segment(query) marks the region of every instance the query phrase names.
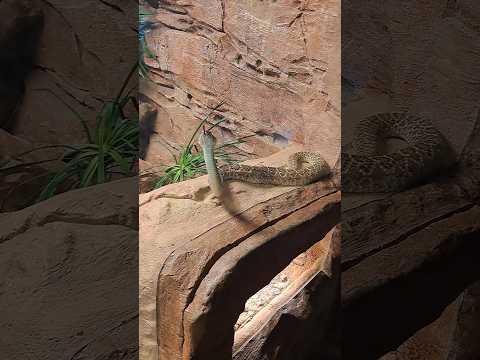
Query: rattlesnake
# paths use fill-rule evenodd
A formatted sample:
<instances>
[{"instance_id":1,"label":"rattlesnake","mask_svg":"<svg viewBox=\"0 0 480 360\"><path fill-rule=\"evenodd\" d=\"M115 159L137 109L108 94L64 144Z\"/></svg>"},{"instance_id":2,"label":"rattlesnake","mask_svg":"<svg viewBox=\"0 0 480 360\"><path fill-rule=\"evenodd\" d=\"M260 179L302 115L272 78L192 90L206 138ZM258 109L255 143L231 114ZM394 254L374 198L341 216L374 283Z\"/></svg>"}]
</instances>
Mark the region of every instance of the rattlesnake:
<instances>
[{"instance_id":1,"label":"rattlesnake","mask_svg":"<svg viewBox=\"0 0 480 360\"><path fill-rule=\"evenodd\" d=\"M453 162L452 154L446 140L430 121L424 118L403 113L379 113L361 120L356 128L352 145L354 153L342 151L341 158L342 190L346 192L399 192L430 176ZM289 159L289 168L282 167L252 166L236 164L217 167L214 158L213 149L216 140L210 132L204 132L200 137L199 142L203 149L210 185L215 194L221 194L221 182L227 180L238 180L251 183L292 186L306 185L328 176L331 171L329 166L319 153L303 152L294 153ZM399 137L407 142L408 146L387 154L378 154L378 145L388 137ZM308 166L299 169L299 162L308 162Z\"/></svg>"},{"instance_id":2,"label":"rattlesnake","mask_svg":"<svg viewBox=\"0 0 480 360\"><path fill-rule=\"evenodd\" d=\"M399 192L427 178L443 168L451 165L454 161L452 152L446 140L430 121L424 118L406 113L398 113L392 112L373 115L361 120L355 129L352 145L354 153L341 152L342 192ZM378 145L388 137L401 138L407 142L408 146L387 154L378 154Z\"/></svg>"},{"instance_id":3,"label":"rattlesnake","mask_svg":"<svg viewBox=\"0 0 480 360\"><path fill-rule=\"evenodd\" d=\"M329 175L331 171L329 165L320 154L312 152L296 152L289 157L289 167L254 166L237 164L226 164L217 168L214 157L214 148L216 140L210 131L204 132L199 136L199 142L203 150L206 167L210 186L215 194L220 195L222 190L221 182L228 180L238 180L249 183L275 185L292 186L306 185L314 182ZM300 167L301 163L307 163L307 165Z\"/></svg>"}]
</instances>

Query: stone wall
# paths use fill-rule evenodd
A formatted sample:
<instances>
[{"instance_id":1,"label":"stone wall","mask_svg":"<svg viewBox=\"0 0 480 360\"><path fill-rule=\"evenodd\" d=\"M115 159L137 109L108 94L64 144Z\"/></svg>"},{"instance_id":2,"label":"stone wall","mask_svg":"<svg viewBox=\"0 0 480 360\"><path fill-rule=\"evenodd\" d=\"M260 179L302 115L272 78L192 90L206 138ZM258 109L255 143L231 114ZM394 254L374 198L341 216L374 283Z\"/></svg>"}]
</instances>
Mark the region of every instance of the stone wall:
<instances>
[{"instance_id":1,"label":"stone wall","mask_svg":"<svg viewBox=\"0 0 480 360\"><path fill-rule=\"evenodd\" d=\"M296 1L204 0L200 1L169 1L160 3L158 9L148 8L155 14L150 20L155 24L146 37L149 46L158 59L145 59L152 68L151 80L141 83L141 91L146 100L157 107L158 113L155 129L157 134L153 136L145 159L152 163L171 163L171 157L167 149L172 150L186 142L198 123L212 107L225 100L224 105L212 116L213 120L226 117L217 136L224 140L255 134L241 149L246 153L256 157L266 156L292 144L301 144L310 149L322 151L329 162L333 164L339 152L340 136L339 110L340 106L340 2L336 0Z\"/></svg>"},{"instance_id":2,"label":"stone wall","mask_svg":"<svg viewBox=\"0 0 480 360\"><path fill-rule=\"evenodd\" d=\"M35 144L59 144L78 143L84 141L83 129L76 113L94 126L95 117L103 105L103 101L111 99L115 97L128 73L137 60L137 49L131 45L137 41L137 18L131 15L137 13L137 3L133 1L116 1L115 8L103 2L89 0L72 3L68 1L58 0L45 2L33 0L29 1L43 12L44 22L34 67L27 82L22 106L17 116L12 132L16 135Z\"/></svg>"},{"instance_id":3,"label":"stone wall","mask_svg":"<svg viewBox=\"0 0 480 360\"><path fill-rule=\"evenodd\" d=\"M342 7L342 78L356 89L356 95L342 110L342 144L350 142L354 125L363 115L383 111L404 110L429 117L448 139L456 152L460 155L473 129L478 113L478 93L480 89L478 78L480 63L478 53L480 46L477 26L479 14L475 8L476 0L450 1L441 1L429 0L420 2L413 0L404 1L400 7L396 1L384 1L380 7L378 1L364 1L360 7L356 1L344 1Z\"/></svg>"},{"instance_id":4,"label":"stone wall","mask_svg":"<svg viewBox=\"0 0 480 360\"><path fill-rule=\"evenodd\" d=\"M339 177L337 173L331 177L305 187L264 186L239 182L228 183L228 190L234 199L227 209L213 200L206 176L174 184L140 195L139 213L140 231L139 245L140 307L140 358L144 360L183 359L231 359L234 342L234 326L248 298L264 287L294 259L315 244L330 249L330 237L325 235L340 221L340 206ZM311 347L325 337L322 319L337 300L338 271L332 276L330 257L338 259L339 252L324 250L318 257L314 273L297 287L299 298L293 300L295 293L286 299L291 305L274 310L275 316L264 316L260 322L266 327L261 331L247 331L243 341L245 348L234 355L239 359L260 359L275 348L280 347L282 356L293 359L295 345L305 340L305 351L312 351ZM284 163L292 152L301 148L284 149L267 158L250 160L250 164L264 163L274 166ZM298 329L298 337L284 341L292 326ZM315 296L303 298L302 285L311 284L306 293L315 292ZM316 325L316 321L322 324L320 329L312 333L307 329ZM294 321L288 327L285 321Z\"/></svg>"},{"instance_id":5,"label":"stone wall","mask_svg":"<svg viewBox=\"0 0 480 360\"><path fill-rule=\"evenodd\" d=\"M105 102L114 99L138 58L137 18L138 6L135 0L119 0L113 4L90 0L74 3L63 0L46 1L34 0L2 0L0 4L0 62L2 66L0 75L0 166L4 166L0 180L0 192L4 195L0 202L0 212L17 210L32 204L47 183L49 172L59 170L65 163L45 160L58 158L62 150L43 147L52 145L84 143L86 138L80 118L93 130L97 117ZM137 77L134 76L128 87L135 87ZM44 161L37 166L24 165L36 161ZM19 154L40 148L18 159Z\"/></svg>"}]
</instances>

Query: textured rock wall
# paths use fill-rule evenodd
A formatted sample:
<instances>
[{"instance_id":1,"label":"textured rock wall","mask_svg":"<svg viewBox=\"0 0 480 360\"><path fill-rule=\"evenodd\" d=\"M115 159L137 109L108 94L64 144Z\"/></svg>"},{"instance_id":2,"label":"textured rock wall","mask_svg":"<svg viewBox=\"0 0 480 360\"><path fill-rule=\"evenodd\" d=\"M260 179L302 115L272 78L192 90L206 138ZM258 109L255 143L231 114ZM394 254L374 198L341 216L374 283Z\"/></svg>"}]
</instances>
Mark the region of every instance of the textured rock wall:
<instances>
[{"instance_id":1,"label":"textured rock wall","mask_svg":"<svg viewBox=\"0 0 480 360\"><path fill-rule=\"evenodd\" d=\"M20 211L0 214L0 271L2 278L0 285L0 325L3 330L0 340L1 358L6 359L116 359L131 360L138 359L138 282L135 275L138 270L138 221L136 180L132 178L66 193Z\"/></svg>"},{"instance_id":2,"label":"textured rock wall","mask_svg":"<svg viewBox=\"0 0 480 360\"><path fill-rule=\"evenodd\" d=\"M137 39L138 3L132 0L119 0L107 2L89 0L75 3L63 0L44 1L38 0L1 0L0 5L0 137L2 143L0 150L0 167L8 163L8 169L3 168L0 177L0 212L18 210L32 203L48 182L48 172L57 170L65 164L58 162L45 162L33 168L20 163L54 159L60 154L60 149L44 148L15 160L19 154L45 145L81 143L85 141L85 134L79 116L93 129L97 115L106 101L112 100L116 96L129 72L138 59ZM137 79L135 75L128 87L134 87Z\"/></svg>"},{"instance_id":3,"label":"textured rock wall","mask_svg":"<svg viewBox=\"0 0 480 360\"><path fill-rule=\"evenodd\" d=\"M152 68L152 81L141 82L141 92L158 107L156 130L158 134L152 138L146 160L155 163L163 163L172 161L166 148L174 149L186 141L202 117L222 100L226 102L215 115L228 118L221 126L220 138L226 139L255 134L241 149L257 156L266 156L293 143L300 143L312 149L322 151L332 164L338 155L340 136L339 108L340 104L340 32L340 2L336 0L298 1L203 0L199 1L162 1L157 9L151 9L155 14L151 19L154 29L147 33L147 43L158 59L147 61Z\"/></svg>"},{"instance_id":4,"label":"textured rock wall","mask_svg":"<svg viewBox=\"0 0 480 360\"><path fill-rule=\"evenodd\" d=\"M477 349L469 331L462 327L464 323L470 325L475 315L464 315L458 309L469 294L466 289L472 279L478 281L478 270L467 263L477 263L472 245L477 235L479 188L478 161L464 155L478 150L479 129L478 98L480 87L478 76L480 42L478 35L478 1L471 0L445 1L370 1L342 1L342 4L342 137L342 145L350 142L355 123L364 115L398 109L429 116L454 147L462 163L452 176L446 176L439 181L394 195L359 197L342 194L342 282L344 358L421 359L458 359L479 358L469 351Z\"/></svg>"},{"instance_id":5,"label":"textured rock wall","mask_svg":"<svg viewBox=\"0 0 480 360\"><path fill-rule=\"evenodd\" d=\"M118 0L111 3L89 0L73 3L65 0L54 0L50 1L34 1L44 14L44 24L34 68L27 82L23 103L12 130L15 135L37 144L77 143L83 141L83 131L80 123L74 112L76 112L88 122L94 125L95 117L106 99L113 99L137 58L137 48L132 46L137 40L136 28L137 24L137 2L130 0Z\"/></svg>"},{"instance_id":6,"label":"textured rock wall","mask_svg":"<svg viewBox=\"0 0 480 360\"><path fill-rule=\"evenodd\" d=\"M183 347L194 345L197 350L198 343L209 339L213 342L219 339L217 332L221 333L220 339L228 339L229 333L220 331L227 326L232 333L236 319L229 322L224 313L217 323L217 328L208 331L209 336L191 339L191 323L184 319L184 312L196 296L200 284L211 285L216 294L218 283L205 280L215 264L225 276L229 276L228 267L243 278L236 282L236 292L226 297L237 297L236 302L227 301L223 304L238 304L238 299L243 299L243 303L236 316L241 314L246 299L264 286L294 258L296 253L305 251L308 247L298 251L298 247L320 241L322 236L339 221L339 179L338 175L303 188L261 186L240 182L230 182L229 188L234 200L228 212L213 200L206 176L171 185L140 195L139 213L140 229L139 237L140 266L139 270L140 284L140 359L149 360L182 358ZM286 161L293 151L301 151L303 148L289 148L263 159L250 160L250 164L263 163L278 167ZM286 236L282 237L282 226L296 230L295 234L285 230ZM292 257L282 265L278 262L277 258ZM313 236L306 233L311 230L315 231ZM213 355L201 358L214 359ZM260 256L249 257L254 252ZM214 306L215 311L224 307ZM307 220L315 217L312 224ZM276 344L276 338L269 344ZM248 278L248 283L240 281ZM193 310L192 315L200 314ZM241 263L234 267L237 260ZM197 303L203 298L199 296ZM217 356L225 356L224 352Z\"/></svg>"},{"instance_id":7,"label":"textured rock wall","mask_svg":"<svg viewBox=\"0 0 480 360\"><path fill-rule=\"evenodd\" d=\"M452 144L453 147L460 155L473 128L478 111L479 76L480 64L479 58L480 42L478 35L478 2L474 0L444 1L427 0L423 1L410 0L403 2L399 7L397 1L380 1L371 0L362 2L361 7L357 1L344 1L342 5L342 77L356 89L358 97L370 99L368 104L357 105L358 101L352 101L348 108L342 109L342 142L349 140L354 123L362 114L389 110L393 108L402 109L430 117ZM370 94L364 91L369 88Z\"/></svg>"},{"instance_id":8,"label":"textured rock wall","mask_svg":"<svg viewBox=\"0 0 480 360\"><path fill-rule=\"evenodd\" d=\"M39 35L41 31L43 23L43 15L38 7L34 6L33 2L29 0L5 0L0 2L0 78L0 129L7 129L11 127L16 113L22 100L24 85L24 81L32 67L32 62L37 49Z\"/></svg>"}]
</instances>

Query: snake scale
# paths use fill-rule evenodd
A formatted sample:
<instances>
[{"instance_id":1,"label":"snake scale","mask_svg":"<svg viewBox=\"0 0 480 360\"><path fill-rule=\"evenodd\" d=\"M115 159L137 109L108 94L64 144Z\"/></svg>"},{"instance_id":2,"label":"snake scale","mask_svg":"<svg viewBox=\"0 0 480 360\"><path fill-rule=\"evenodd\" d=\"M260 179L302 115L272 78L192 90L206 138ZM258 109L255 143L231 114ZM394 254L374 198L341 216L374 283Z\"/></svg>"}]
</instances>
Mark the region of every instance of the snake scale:
<instances>
[{"instance_id":1,"label":"snake scale","mask_svg":"<svg viewBox=\"0 0 480 360\"><path fill-rule=\"evenodd\" d=\"M289 157L289 167L254 166L237 164L228 164L217 167L214 157L214 148L216 141L215 137L209 132L203 132L198 139L203 151L206 167L210 186L212 190L216 195L220 195L222 190L222 182L229 180L238 180L251 183L260 184L291 186L307 185L329 175L331 171L329 165L318 153L308 152L296 152ZM307 163L307 165L300 168L301 163Z\"/></svg>"},{"instance_id":2,"label":"snake scale","mask_svg":"<svg viewBox=\"0 0 480 360\"><path fill-rule=\"evenodd\" d=\"M358 193L385 192L397 192L402 191L427 178L452 163L450 148L446 140L430 121L425 118L404 113L391 112L373 115L362 119L356 127L352 144L353 154L342 150L341 159L342 191ZM204 132L199 139L203 150L211 189L217 194L221 194L222 182L228 180L238 180L252 183L291 186L307 185L328 176L331 172L330 167L320 154L312 152L295 152L289 159L289 167L252 166L236 164L217 167L214 158L215 137L209 132ZM407 146L387 154L378 153L380 143L391 137L400 138L407 142ZM298 166L305 161L307 166Z\"/></svg>"},{"instance_id":3,"label":"snake scale","mask_svg":"<svg viewBox=\"0 0 480 360\"><path fill-rule=\"evenodd\" d=\"M399 192L427 179L442 169L451 165L454 159L449 145L443 136L428 119L403 112L392 112L388 113L381 113L364 118L358 124L354 132L354 138L352 143L353 153L341 152L342 191L358 193L389 192ZM378 154L379 145L388 138L401 138L406 142L407 146L393 152L385 154Z\"/></svg>"}]
</instances>

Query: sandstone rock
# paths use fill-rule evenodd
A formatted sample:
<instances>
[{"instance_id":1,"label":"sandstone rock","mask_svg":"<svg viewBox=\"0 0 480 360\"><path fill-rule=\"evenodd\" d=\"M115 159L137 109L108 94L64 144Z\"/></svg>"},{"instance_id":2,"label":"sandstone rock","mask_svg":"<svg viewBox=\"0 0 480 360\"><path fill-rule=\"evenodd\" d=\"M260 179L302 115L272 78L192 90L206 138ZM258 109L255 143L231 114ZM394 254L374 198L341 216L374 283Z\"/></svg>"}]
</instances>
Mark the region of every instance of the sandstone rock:
<instances>
[{"instance_id":1,"label":"sandstone rock","mask_svg":"<svg viewBox=\"0 0 480 360\"><path fill-rule=\"evenodd\" d=\"M157 132L155 126L157 111L153 106L147 103L140 103L139 115L139 159L145 159L148 155L148 151L150 144L151 139Z\"/></svg>"},{"instance_id":2,"label":"sandstone rock","mask_svg":"<svg viewBox=\"0 0 480 360\"><path fill-rule=\"evenodd\" d=\"M345 209L342 215L342 297L344 316L344 340L346 357L377 357L395 349L386 355L385 359L406 359L414 355L425 359L445 357L449 350L449 340L455 327L454 322L458 306L452 304L478 272L472 264L478 263L473 255L477 253L478 245L474 240L480 230L478 221L480 209L457 184L455 176L448 180L443 180ZM370 323L368 332L362 324L366 321ZM434 334L444 334L435 338Z\"/></svg>"},{"instance_id":3,"label":"sandstone rock","mask_svg":"<svg viewBox=\"0 0 480 360\"><path fill-rule=\"evenodd\" d=\"M200 282L192 300L186 303L187 307L183 319L183 356L190 358L199 358L226 359L232 357L232 352L234 333L234 325L243 308L244 302L284 268L299 254L323 239L339 218L330 210L335 200L327 197L296 212L261 231L243 240L232 249L206 249L202 247L198 252L202 260L191 266L208 266L208 274L198 279L196 274L188 274L194 276L194 284ZM170 292L174 283L183 284L184 280L171 281L173 266L172 261L167 261L165 269L166 273L159 276L159 289ZM159 316L164 319L167 314L165 310L174 311L175 305L171 303L162 304ZM247 359L263 358L263 353L259 351L254 358L252 352ZM184 252L188 249L182 250L177 253L171 255L184 257ZM291 344L284 344L280 343L276 345L288 349ZM313 273L319 273L318 264ZM211 266L207 265L212 260L216 262ZM330 270L322 269L328 274ZM257 332L252 330L251 335ZM284 338L289 337L285 333Z\"/></svg>"},{"instance_id":4,"label":"sandstone rock","mask_svg":"<svg viewBox=\"0 0 480 360\"><path fill-rule=\"evenodd\" d=\"M455 327L453 319L457 310L445 310L465 289L472 280L478 277L478 262L476 258L478 246L474 239L478 237L479 229L478 219L480 211L477 205L465 210L438 220L379 251L374 252L342 273L342 283L344 354L348 359L353 356L375 358L395 349L398 354L416 351L424 358L433 358L440 353L446 355L449 349L449 339ZM435 329L434 322L441 317L444 311L451 312L440 326L442 333ZM368 331L362 325L366 320L370 324ZM435 333L444 335L437 338L432 337Z\"/></svg>"},{"instance_id":5,"label":"sandstone rock","mask_svg":"<svg viewBox=\"0 0 480 360\"><path fill-rule=\"evenodd\" d=\"M471 78L478 74L479 58L478 52L471 49L480 49L476 27L472 25L478 21L478 10L473 10L477 2L470 0L458 2L441 3L434 1L417 2L408 0L400 8L394 1L379 7L373 2L366 3L361 6L352 1L342 5L343 33L342 42L349 45L342 48L343 67L342 76L352 82L358 90L370 89L388 98L392 108L418 113L431 118L447 138L460 156L472 130L477 114L477 99L475 95L480 89L479 83ZM351 116L342 111L342 129L350 130L361 115L353 111ZM369 108L371 112L382 111L381 103Z\"/></svg>"},{"instance_id":6,"label":"sandstone rock","mask_svg":"<svg viewBox=\"0 0 480 360\"><path fill-rule=\"evenodd\" d=\"M219 347L218 358L232 357L234 323L242 311L247 298L265 285L291 261L299 254L321 239L338 222L338 178L319 182L304 188L262 186L230 181L229 187L234 203L227 211L212 200L205 176L181 183L169 185L151 192L140 195L140 221L142 230L140 234L140 337L141 359L155 359L159 358L179 359L189 353L200 355L218 340L232 342L228 348ZM222 299L220 284L239 284L239 275L228 277L239 271L255 272L255 276L247 276L250 282L234 287L239 296L231 303L233 312L220 320L215 314L223 308L219 305L211 307L212 312L200 310L204 301L208 301L209 287ZM283 151L267 159L253 161L276 166L284 163L294 148ZM204 318L208 322L215 318L220 336L196 332ZM270 265L265 267L266 256L271 257ZM297 242L288 241L296 233ZM203 315L199 324L196 319L198 315ZM264 229L256 234L256 229Z\"/></svg>"},{"instance_id":7,"label":"sandstone rock","mask_svg":"<svg viewBox=\"0 0 480 360\"><path fill-rule=\"evenodd\" d=\"M29 144L28 150L45 145L58 144L76 144L85 141L85 133L78 116L82 117L89 125L95 124L95 117L106 102L116 95L127 75L137 60L137 48L130 45L138 43L137 34L132 30L136 25L138 13L137 3L124 2L117 7L96 1L84 2L72 6L64 1L45 2L33 0L10 1L5 0L0 3L0 43L2 50L0 61L5 70L0 71L0 122L9 117L5 112L11 113L13 104L17 110L15 121L9 129L16 138ZM62 165L55 162L46 162L37 167L16 168L15 172L2 173L1 186L2 194L9 199L3 210L18 210L31 203L45 186L47 172ZM21 162L42 161L58 157L60 152L41 150L13 163L19 166ZM36 54L35 67L28 78L23 99L18 91L18 82L22 83L27 71L32 67L32 56ZM10 148L6 151L8 156L22 152L19 148ZM19 183L23 183L11 194L10 190ZM90 15L85 23L86 11Z\"/></svg>"},{"instance_id":8,"label":"sandstone rock","mask_svg":"<svg viewBox=\"0 0 480 360\"><path fill-rule=\"evenodd\" d=\"M339 359L340 339L336 328L339 324L338 319L340 301L339 280L340 271L339 262L340 237L333 235L331 231L322 241L316 244L307 252L302 254L310 259L304 265L296 267L292 262L284 271L292 277L293 282L262 311L241 329L235 333L234 353L233 360L262 358L266 354L273 359L280 359L284 358L293 359ZM255 331L255 337L250 335ZM299 271L294 277L295 270Z\"/></svg>"},{"instance_id":9,"label":"sandstone rock","mask_svg":"<svg viewBox=\"0 0 480 360\"><path fill-rule=\"evenodd\" d=\"M428 360L434 360L442 358L446 358L448 352L449 344L454 328L459 306L459 299L451 303L442 313L438 319L418 331L403 343L395 350L381 357L379 360L405 360L418 358Z\"/></svg>"},{"instance_id":10,"label":"sandstone rock","mask_svg":"<svg viewBox=\"0 0 480 360\"><path fill-rule=\"evenodd\" d=\"M21 209L32 204L48 181L48 173L58 165L55 161L51 162L42 162L42 160L53 159L48 151L37 151L26 153L32 149L32 144L3 130L0 129L0 192L2 195L0 199L0 212L13 211ZM26 154L17 159L22 153Z\"/></svg>"},{"instance_id":11,"label":"sandstone rock","mask_svg":"<svg viewBox=\"0 0 480 360\"><path fill-rule=\"evenodd\" d=\"M137 297L138 281L134 275L138 270L137 250L138 227L136 178L119 181L66 193L20 211L0 214L0 270L2 277L0 288L0 325L4 330L0 342L3 358L14 359L37 358L42 359L109 358L121 355L122 359L134 359L138 357L138 326Z\"/></svg>"},{"instance_id":12,"label":"sandstone rock","mask_svg":"<svg viewBox=\"0 0 480 360\"><path fill-rule=\"evenodd\" d=\"M147 42L159 59L147 60L152 68L153 83L143 81L140 92L157 103L159 114L157 127L162 148L155 149L147 160L153 163L164 161L168 155L164 146L174 150L182 144L201 119L217 104L224 99L225 105L212 115L211 121L226 118L218 135L221 140L229 140L243 136L257 134L248 143L240 146L241 150L261 157L269 155L291 144L302 144L312 150L323 149L328 160L337 159L339 150L340 138L339 108L340 104L340 40L339 3L335 1L315 1L305 5L300 2L271 2L227 1L204 1L172 1L160 5L152 19L157 27L147 34Z\"/></svg>"},{"instance_id":13,"label":"sandstone rock","mask_svg":"<svg viewBox=\"0 0 480 360\"><path fill-rule=\"evenodd\" d=\"M146 193L152 191L156 183L160 177L164 175L163 167L157 167L148 162L140 159L139 162L139 193Z\"/></svg>"},{"instance_id":14,"label":"sandstone rock","mask_svg":"<svg viewBox=\"0 0 480 360\"><path fill-rule=\"evenodd\" d=\"M42 29L43 21L43 15L34 2L27 0L5 0L0 3L0 47L3 51L0 55L0 128L9 129L13 124L17 112L20 107L24 90L24 82L32 67L38 44L38 39Z\"/></svg>"},{"instance_id":15,"label":"sandstone rock","mask_svg":"<svg viewBox=\"0 0 480 360\"><path fill-rule=\"evenodd\" d=\"M479 309L480 299L480 282L477 280L470 285L461 296L458 314L455 323L455 331L451 339L448 360L461 360L474 359L480 355L480 349L478 341L477 342L480 323L480 313Z\"/></svg>"},{"instance_id":16,"label":"sandstone rock","mask_svg":"<svg viewBox=\"0 0 480 360\"><path fill-rule=\"evenodd\" d=\"M73 5L64 1L38 2L44 16L44 25L35 67L26 85L24 101L12 130L14 134L36 144L78 143L83 141L84 136L81 124L75 112L91 125L95 125L95 117L102 107L103 101L115 98L127 75L136 62L138 55L138 48L131 45L138 43L137 33L133 30L137 25L138 4L131 1L121 2L116 9L108 4L92 0L87 0Z\"/></svg>"},{"instance_id":17,"label":"sandstone rock","mask_svg":"<svg viewBox=\"0 0 480 360\"><path fill-rule=\"evenodd\" d=\"M29 142L25 140L15 136L4 130L0 130L0 162L5 162L13 157L18 155L29 150L31 150L32 146Z\"/></svg>"}]
</instances>

